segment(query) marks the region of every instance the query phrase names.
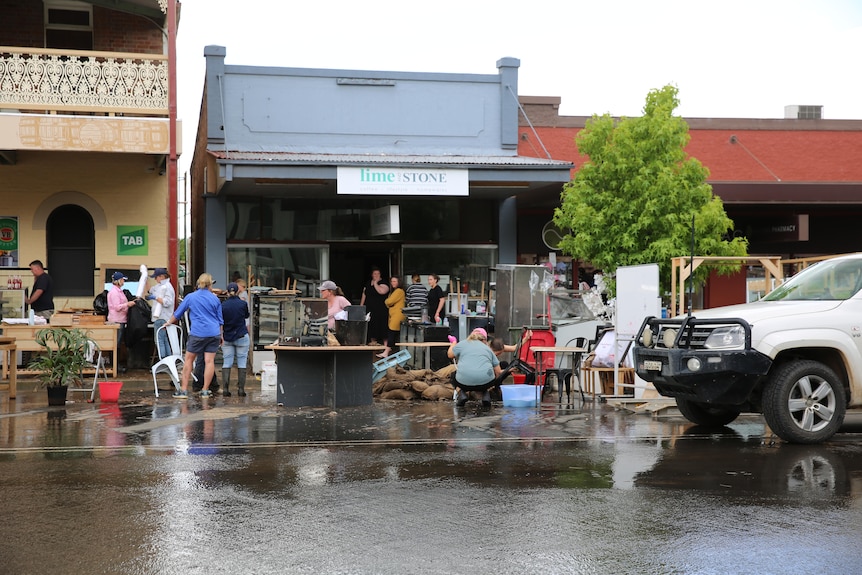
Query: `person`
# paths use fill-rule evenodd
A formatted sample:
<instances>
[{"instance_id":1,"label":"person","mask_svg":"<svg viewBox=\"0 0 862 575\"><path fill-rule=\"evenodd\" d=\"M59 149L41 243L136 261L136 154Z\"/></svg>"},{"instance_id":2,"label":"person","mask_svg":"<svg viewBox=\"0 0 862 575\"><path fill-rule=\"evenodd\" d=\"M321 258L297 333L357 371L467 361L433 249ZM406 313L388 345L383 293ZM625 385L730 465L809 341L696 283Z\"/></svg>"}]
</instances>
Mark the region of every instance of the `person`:
<instances>
[{"instance_id":1,"label":"person","mask_svg":"<svg viewBox=\"0 0 862 575\"><path fill-rule=\"evenodd\" d=\"M234 283L236 283L239 289L238 296L240 300L244 301L249 309L251 309L251 305L249 296L249 292L247 291L246 282L242 278L238 278ZM248 328L249 322L247 319L246 324Z\"/></svg>"},{"instance_id":2,"label":"person","mask_svg":"<svg viewBox=\"0 0 862 575\"><path fill-rule=\"evenodd\" d=\"M500 384L498 379L502 372L499 360L493 352L487 343L487 331L483 328L475 328L465 340L455 343L451 343L447 353L448 357L457 361L457 370L452 376L452 382L456 389L455 394L456 406L465 406L468 397L466 391L483 391L482 403L483 407L491 407L489 389Z\"/></svg>"},{"instance_id":3,"label":"person","mask_svg":"<svg viewBox=\"0 0 862 575\"><path fill-rule=\"evenodd\" d=\"M406 298L406 308L419 308L419 314L422 314L423 310L427 304L427 289L421 282L420 274L412 274L411 278L412 282L405 290ZM430 318L430 313L428 317Z\"/></svg>"},{"instance_id":4,"label":"person","mask_svg":"<svg viewBox=\"0 0 862 575\"><path fill-rule=\"evenodd\" d=\"M400 339L401 322L405 319L403 312L405 301L405 292L400 286L400 279L397 275L390 278L391 292L389 296L385 300L385 304L388 309L388 335L385 349L381 354L377 354L377 357L382 358L388 356L396 346Z\"/></svg>"},{"instance_id":5,"label":"person","mask_svg":"<svg viewBox=\"0 0 862 575\"><path fill-rule=\"evenodd\" d=\"M367 329L368 342L372 344L382 343L386 342L388 318L389 313L385 303L386 297L389 293L389 287L381 277L381 272L379 268L373 266L370 281L363 287L360 305L365 305L370 317Z\"/></svg>"},{"instance_id":6,"label":"person","mask_svg":"<svg viewBox=\"0 0 862 575\"><path fill-rule=\"evenodd\" d=\"M26 303L30 306L34 314L49 320L54 313L54 306L52 280L48 274L44 269L43 263L39 260L34 260L29 265L31 272L35 278L30 297L26 299Z\"/></svg>"},{"instance_id":7,"label":"person","mask_svg":"<svg viewBox=\"0 0 862 575\"><path fill-rule=\"evenodd\" d=\"M429 320L437 324L441 323L442 319L445 315L443 308L445 304L445 294L438 284L440 277L433 273L428 276L428 281L430 288L428 292L427 300Z\"/></svg>"},{"instance_id":8,"label":"person","mask_svg":"<svg viewBox=\"0 0 862 575\"><path fill-rule=\"evenodd\" d=\"M219 347L223 344L224 329L221 303L212 291L213 280L210 274L204 273L199 276L196 285L196 290L185 297L166 323L170 324L177 323L187 310L189 313L190 325L184 364L181 379L181 390L174 393L173 397L177 399L187 399L189 379L197 356L203 353L205 365L201 397L211 397L210 386L215 370L214 359Z\"/></svg>"},{"instance_id":9,"label":"person","mask_svg":"<svg viewBox=\"0 0 862 575\"><path fill-rule=\"evenodd\" d=\"M123 285L128 278L121 272L117 271L112 274L112 286L107 296L108 306L107 322L119 324L119 328L117 332L117 351L119 351L128 321L128 312L130 308L136 305L135 299L130 301L123 290ZM126 366L120 367L120 373L126 373Z\"/></svg>"},{"instance_id":10,"label":"person","mask_svg":"<svg viewBox=\"0 0 862 575\"><path fill-rule=\"evenodd\" d=\"M335 315L347 307L351 305L350 301L345 297L338 286L332 280L325 280L318 288L322 298L326 299L328 303L328 327L331 331L335 329Z\"/></svg>"},{"instance_id":11,"label":"person","mask_svg":"<svg viewBox=\"0 0 862 575\"><path fill-rule=\"evenodd\" d=\"M248 305L239 296L240 288L237 282L232 282L227 285L227 292L228 298L222 302L222 313L224 324L224 341L222 345L223 358L222 375L223 397L231 397L229 387L231 370L235 357L238 372L237 385L238 396L242 397L246 396L245 388L250 340L246 322L249 317Z\"/></svg>"},{"instance_id":12,"label":"person","mask_svg":"<svg viewBox=\"0 0 862 575\"><path fill-rule=\"evenodd\" d=\"M166 330L159 331L160 327L166 324L173 312L176 298L175 291L169 280L170 276L166 268L156 268L150 277L157 281L155 285L150 288L145 299L152 302L151 318L153 323L154 332L157 336L157 349L160 360L171 354L170 344Z\"/></svg>"}]
</instances>

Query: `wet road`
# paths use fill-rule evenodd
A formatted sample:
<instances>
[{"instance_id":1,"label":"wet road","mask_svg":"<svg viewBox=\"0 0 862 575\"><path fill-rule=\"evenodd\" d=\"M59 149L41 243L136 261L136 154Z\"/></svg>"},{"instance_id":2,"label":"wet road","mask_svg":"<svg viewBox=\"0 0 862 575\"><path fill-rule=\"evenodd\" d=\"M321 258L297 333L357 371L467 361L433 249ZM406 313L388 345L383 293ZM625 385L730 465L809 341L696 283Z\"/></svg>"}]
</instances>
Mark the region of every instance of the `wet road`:
<instances>
[{"instance_id":1,"label":"wet road","mask_svg":"<svg viewBox=\"0 0 862 575\"><path fill-rule=\"evenodd\" d=\"M598 404L530 408L455 409L450 402L381 402L364 408L287 410L276 408L265 396L182 403L139 394L118 405L77 403L63 408L46 409L38 400L11 405L5 398L0 419L0 501L3 523L0 551L3 573L160 573L430 573L668 573L857 573L862 571L862 426L857 418L825 446L799 446L773 442L759 417L746 415L722 431L699 430L671 411L654 417Z\"/></svg>"}]
</instances>

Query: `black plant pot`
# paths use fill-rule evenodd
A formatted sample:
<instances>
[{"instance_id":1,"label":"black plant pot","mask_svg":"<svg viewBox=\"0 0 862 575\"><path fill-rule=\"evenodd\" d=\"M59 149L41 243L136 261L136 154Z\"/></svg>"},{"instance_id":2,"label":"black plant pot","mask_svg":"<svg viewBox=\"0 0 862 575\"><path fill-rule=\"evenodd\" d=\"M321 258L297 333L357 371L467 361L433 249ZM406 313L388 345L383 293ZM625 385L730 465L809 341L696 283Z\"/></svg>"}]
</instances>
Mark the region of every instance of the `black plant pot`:
<instances>
[{"instance_id":1,"label":"black plant pot","mask_svg":"<svg viewBox=\"0 0 862 575\"><path fill-rule=\"evenodd\" d=\"M48 402L48 406L65 406L68 388L67 384L62 386L47 386Z\"/></svg>"}]
</instances>

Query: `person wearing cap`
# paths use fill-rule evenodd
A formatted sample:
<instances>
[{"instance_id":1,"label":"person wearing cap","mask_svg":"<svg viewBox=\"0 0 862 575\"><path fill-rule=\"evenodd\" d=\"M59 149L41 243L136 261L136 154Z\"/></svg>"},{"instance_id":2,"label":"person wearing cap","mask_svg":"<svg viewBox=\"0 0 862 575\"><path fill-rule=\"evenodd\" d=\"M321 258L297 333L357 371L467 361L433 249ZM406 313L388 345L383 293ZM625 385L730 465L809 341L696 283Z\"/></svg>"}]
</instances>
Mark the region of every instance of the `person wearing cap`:
<instances>
[{"instance_id":1,"label":"person wearing cap","mask_svg":"<svg viewBox=\"0 0 862 575\"><path fill-rule=\"evenodd\" d=\"M350 301L344 296L336 284L330 280L326 280L318 287L321 297L327 300L328 304L328 327L331 331L335 329L335 315L347 307L351 305Z\"/></svg>"},{"instance_id":2,"label":"person wearing cap","mask_svg":"<svg viewBox=\"0 0 862 575\"><path fill-rule=\"evenodd\" d=\"M117 332L117 353L119 351L123 338L128 319L128 310L136 304L135 300L129 300L123 290L123 285L128 278L121 272L117 271L112 274L112 286L108 293L107 299L108 305L108 310L107 321L118 324L120 326ZM126 371L126 367L121 367L119 372L123 373Z\"/></svg>"},{"instance_id":3,"label":"person wearing cap","mask_svg":"<svg viewBox=\"0 0 862 575\"><path fill-rule=\"evenodd\" d=\"M222 372L223 397L231 397L229 387L231 371L235 358L238 372L237 389L239 397L246 397L245 387L247 368L247 362L250 344L250 340L246 322L249 317L249 310L247 305L239 296L240 288L237 282L232 282L227 285L227 292L228 298L222 301L222 313L224 324L224 340L222 344L223 359Z\"/></svg>"},{"instance_id":4,"label":"person wearing cap","mask_svg":"<svg viewBox=\"0 0 862 575\"><path fill-rule=\"evenodd\" d=\"M456 389L455 394L456 406L464 406L468 398L466 391L483 391L482 403L484 407L491 407L490 396L488 389L499 385L498 378L502 372L499 360L493 352L487 343L488 337L485 328L475 328L464 341L451 343L447 353L448 357L457 360L457 369L452 378L452 382Z\"/></svg>"},{"instance_id":5,"label":"person wearing cap","mask_svg":"<svg viewBox=\"0 0 862 575\"><path fill-rule=\"evenodd\" d=\"M156 268L150 277L157 281L155 285L150 288L145 299L152 303L151 316L153 323L154 331L158 338L157 349L161 360L171 352L166 330L159 331L160 327L167 323L173 313L176 296L175 291L169 280L169 274L166 268Z\"/></svg>"},{"instance_id":6,"label":"person wearing cap","mask_svg":"<svg viewBox=\"0 0 862 575\"><path fill-rule=\"evenodd\" d=\"M168 324L177 323L184 313L189 312L190 327L181 379L181 389L173 394L174 399L188 399L188 384L197 356L203 353L204 363L203 385L200 394L202 398L211 397L210 388L215 372L215 356L219 348L224 343L222 307L218 297L212 292L213 278L209 273L203 273L198 278L195 291L186 296L168 320Z\"/></svg>"}]
</instances>

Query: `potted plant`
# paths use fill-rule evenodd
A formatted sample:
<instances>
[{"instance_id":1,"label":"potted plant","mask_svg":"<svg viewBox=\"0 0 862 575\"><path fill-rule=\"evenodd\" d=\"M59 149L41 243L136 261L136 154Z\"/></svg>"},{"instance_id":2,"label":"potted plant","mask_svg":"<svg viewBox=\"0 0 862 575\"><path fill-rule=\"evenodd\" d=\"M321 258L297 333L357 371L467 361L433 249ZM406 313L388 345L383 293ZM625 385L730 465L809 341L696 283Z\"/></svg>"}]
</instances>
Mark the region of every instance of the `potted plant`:
<instances>
[{"instance_id":1,"label":"potted plant","mask_svg":"<svg viewBox=\"0 0 862 575\"><path fill-rule=\"evenodd\" d=\"M70 383L79 382L84 368L88 363L87 358L89 350L89 338L85 332L76 328L72 329L57 327L39 330L33 340L45 350L29 363L29 370L39 371L38 377L42 385L47 387L49 400L49 405L65 405L66 396Z\"/></svg>"}]
</instances>

